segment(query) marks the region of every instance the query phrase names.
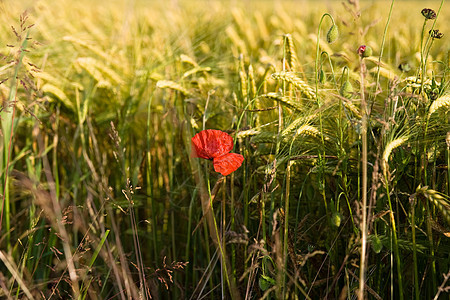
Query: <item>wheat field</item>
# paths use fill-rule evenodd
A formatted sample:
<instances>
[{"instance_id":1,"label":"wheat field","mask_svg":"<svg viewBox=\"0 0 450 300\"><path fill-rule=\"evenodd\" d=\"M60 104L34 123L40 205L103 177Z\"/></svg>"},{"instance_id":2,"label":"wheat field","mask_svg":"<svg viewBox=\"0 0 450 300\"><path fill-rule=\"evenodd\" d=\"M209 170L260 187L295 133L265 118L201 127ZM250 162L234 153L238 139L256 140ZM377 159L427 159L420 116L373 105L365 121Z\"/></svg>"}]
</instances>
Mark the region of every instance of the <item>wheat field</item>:
<instances>
[{"instance_id":1,"label":"wheat field","mask_svg":"<svg viewBox=\"0 0 450 300\"><path fill-rule=\"evenodd\" d=\"M187 0L157 1L131 0L94 1L0 0L0 98L0 176L0 299L450 299L450 57L450 6L443 1L286 1L277 0L219 1ZM242 165L225 176L215 171L220 159L206 155L198 159L190 139L207 128L223 131L233 138L232 152L243 156Z\"/></svg>"}]
</instances>

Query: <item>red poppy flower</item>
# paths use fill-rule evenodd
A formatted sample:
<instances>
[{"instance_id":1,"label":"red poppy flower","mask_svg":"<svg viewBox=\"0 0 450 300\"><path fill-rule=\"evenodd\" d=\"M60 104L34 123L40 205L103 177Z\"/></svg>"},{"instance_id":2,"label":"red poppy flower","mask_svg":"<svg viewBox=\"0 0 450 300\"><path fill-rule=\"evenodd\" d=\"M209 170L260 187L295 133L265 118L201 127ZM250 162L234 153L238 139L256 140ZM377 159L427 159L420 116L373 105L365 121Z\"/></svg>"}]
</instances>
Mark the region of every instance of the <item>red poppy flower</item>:
<instances>
[{"instance_id":1,"label":"red poppy flower","mask_svg":"<svg viewBox=\"0 0 450 300\"><path fill-rule=\"evenodd\" d=\"M233 138L228 134L219 130L207 129L209 130L204 130L198 133L191 139L192 147L192 156L206 159L213 160L214 170L225 176L230 174L240 167L244 159L242 155L234 153L229 153L233 148Z\"/></svg>"}]
</instances>

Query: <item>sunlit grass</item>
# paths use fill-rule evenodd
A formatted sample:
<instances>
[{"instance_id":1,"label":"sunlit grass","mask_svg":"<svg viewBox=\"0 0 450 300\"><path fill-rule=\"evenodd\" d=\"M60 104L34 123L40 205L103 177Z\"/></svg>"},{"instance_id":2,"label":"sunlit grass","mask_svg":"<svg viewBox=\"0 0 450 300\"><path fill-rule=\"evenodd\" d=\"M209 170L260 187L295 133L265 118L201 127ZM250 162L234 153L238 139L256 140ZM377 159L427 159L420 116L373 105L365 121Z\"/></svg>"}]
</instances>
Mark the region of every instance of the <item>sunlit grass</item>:
<instances>
[{"instance_id":1,"label":"sunlit grass","mask_svg":"<svg viewBox=\"0 0 450 300\"><path fill-rule=\"evenodd\" d=\"M3 1L0 5L0 52L2 56L0 74L2 103L0 151L2 214L0 245L0 298L27 298L127 299L152 298L312 299L327 298L420 299L447 296L450 252L450 195L448 98L449 62L449 5L443 5L437 20L423 21L422 8L439 9L441 1L350 2L246 1L110 1L103 3L64 1ZM191 138L202 129L220 129L234 136L234 152L244 155L243 166L225 178L213 171L212 162L191 157ZM332 19L324 17L318 34L320 19L327 12L335 21L339 34L335 42L326 42ZM374 50L370 57L360 57L356 50L363 44ZM442 39L428 39L431 27L445 34ZM363 198L368 202L363 215ZM394 3L391 17L388 8Z\"/></svg>"}]
</instances>

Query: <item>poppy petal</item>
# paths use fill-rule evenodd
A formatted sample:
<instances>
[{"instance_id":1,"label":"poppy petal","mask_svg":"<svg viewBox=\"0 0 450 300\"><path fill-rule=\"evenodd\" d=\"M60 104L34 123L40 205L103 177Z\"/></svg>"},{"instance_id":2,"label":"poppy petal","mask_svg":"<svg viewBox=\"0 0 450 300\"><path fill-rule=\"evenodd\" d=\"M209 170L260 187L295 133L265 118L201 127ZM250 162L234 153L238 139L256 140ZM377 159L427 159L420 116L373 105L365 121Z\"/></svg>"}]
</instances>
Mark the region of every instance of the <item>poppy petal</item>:
<instances>
[{"instance_id":1,"label":"poppy petal","mask_svg":"<svg viewBox=\"0 0 450 300\"><path fill-rule=\"evenodd\" d=\"M234 153L229 153L222 156L216 158L215 157L213 161L214 169L215 171L220 173L225 176L228 175L238 169L241 165L244 160L244 158L242 155Z\"/></svg>"},{"instance_id":2,"label":"poppy petal","mask_svg":"<svg viewBox=\"0 0 450 300\"><path fill-rule=\"evenodd\" d=\"M232 137L228 134L222 131L218 130L208 129L209 130L204 130L198 133L191 139L192 149L191 156L207 159L212 159L223 155L229 152L233 149L233 141Z\"/></svg>"}]
</instances>

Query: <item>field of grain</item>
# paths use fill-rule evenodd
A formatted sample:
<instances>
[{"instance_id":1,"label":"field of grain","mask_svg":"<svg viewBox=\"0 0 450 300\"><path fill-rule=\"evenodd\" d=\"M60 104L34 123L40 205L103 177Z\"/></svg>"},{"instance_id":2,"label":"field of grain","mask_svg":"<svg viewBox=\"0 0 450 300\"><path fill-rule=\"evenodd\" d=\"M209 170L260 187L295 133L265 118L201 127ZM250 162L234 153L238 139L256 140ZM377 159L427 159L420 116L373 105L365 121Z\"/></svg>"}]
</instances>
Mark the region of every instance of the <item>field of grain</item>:
<instances>
[{"instance_id":1,"label":"field of grain","mask_svg":"<svg viewBox=\"0 0 450 300\"><path fill-rule=\"evenodd\" d=\"M0 125L0 299L450 299L450 63L450 6L442 1L275 1L127 0L96 1L0 0ZM222 130L233 138L233 152L244 157L241 167L225 176L215 171L216 158L200 159L192 151L191 138L206 129Z\"/></svg>"}]
</instances>

